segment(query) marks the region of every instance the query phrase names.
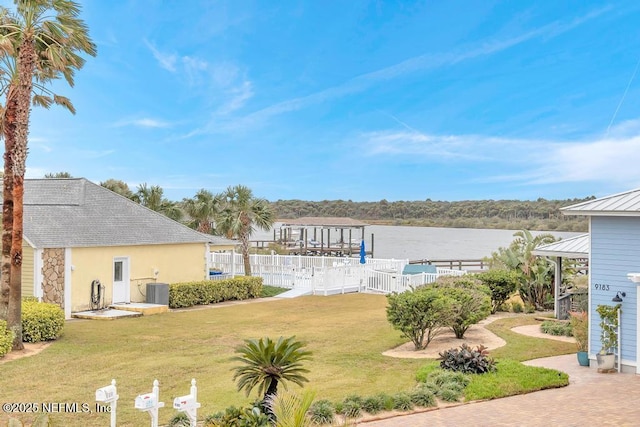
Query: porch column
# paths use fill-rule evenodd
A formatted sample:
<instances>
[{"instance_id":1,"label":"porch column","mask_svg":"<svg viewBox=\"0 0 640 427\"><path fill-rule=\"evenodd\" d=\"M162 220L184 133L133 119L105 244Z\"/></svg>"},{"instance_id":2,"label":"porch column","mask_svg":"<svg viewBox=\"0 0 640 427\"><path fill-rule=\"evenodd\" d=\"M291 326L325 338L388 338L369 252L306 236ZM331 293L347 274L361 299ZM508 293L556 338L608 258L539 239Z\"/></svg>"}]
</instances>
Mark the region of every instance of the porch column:
<instances>
[{"instance_id":1,"label":"porch column","mask_svg":"<svg viewBox=\"0 0 640 427\"><path fill-rule=\"evenodd\" d=\"M556 257L555 270L555 280L554 303L554 315L557 320L560 316L559 297L560 289L562 281L562 257Z\"/></svg>"}]
</instances>

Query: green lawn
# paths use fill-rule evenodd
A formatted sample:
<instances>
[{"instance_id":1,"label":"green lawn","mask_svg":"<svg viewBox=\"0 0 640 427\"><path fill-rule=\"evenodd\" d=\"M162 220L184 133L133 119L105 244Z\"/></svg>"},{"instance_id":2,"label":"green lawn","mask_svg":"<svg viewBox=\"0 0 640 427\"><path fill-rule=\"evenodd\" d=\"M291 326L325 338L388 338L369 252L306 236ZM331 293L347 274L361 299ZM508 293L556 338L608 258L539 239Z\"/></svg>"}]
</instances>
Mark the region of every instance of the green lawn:
<instances>
[{"instance_id":1,"label":"green lawn","mask_svg":"<svg viewBox=\"0 0 640 427\"><path fill-rule=\"evenodd\" d=\"M112 378L116 379L120 398L118 404L118 426L139 426L149 424L149 416L132 408L135 395L150 392L154 378L160 381L160 397L167 407L160 410L160 424L166 423L175 414L171 408L174 396L188 394L191 378L198 381L198 400L203 404L199 412L200 417L219 411L230 405L240 405L255 399L255 394L248 398L237 392L232 377L230 358L244 339L296 335L313 353L313 360L305 364L310 370L308 387L316 391L318 399L340 400L348 394L371 395L381 392L393 393L414 387L416 370L425 364L425 360L382 357L381 353L406 341L387 322L385 313L386 297L377 295L354 294L328 297L305 297L207 309L176 312L139 318L108 321L72 321L67 323L63 336L42 353L0 365L0 395L3 402L45 402L88 403L93 408L96 388L109 384ZM548 339L542 346L536 338L511 337L507 327L498 325L498 333L509 342L502 350L503 356L516 360L539 357L541 347L548 353ZM109 414L57 414L53 416L54 425L67 426L108 425ZM562 349L554 348L555 354L569 351L569 346ZM7 419L0 413L0 426Z\"/></svg>"}]
</instances>

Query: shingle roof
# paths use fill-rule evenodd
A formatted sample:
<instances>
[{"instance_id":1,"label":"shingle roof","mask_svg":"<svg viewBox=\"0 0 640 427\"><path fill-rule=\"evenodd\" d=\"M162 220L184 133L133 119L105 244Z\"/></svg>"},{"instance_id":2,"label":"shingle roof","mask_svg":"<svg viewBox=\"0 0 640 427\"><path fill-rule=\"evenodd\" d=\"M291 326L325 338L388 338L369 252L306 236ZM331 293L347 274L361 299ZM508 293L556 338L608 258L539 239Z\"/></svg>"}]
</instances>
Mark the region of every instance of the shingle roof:
<instances>
[{"instance_id":1,"label":"shingle roof","mask_svg":"<svg viewBox=\"0 0 640 427\"><path fill-rule=\"evenodd\" d=\"M578 215L619 216L636 216L640 215L640 189L635 189L629 191L600 198L565 207L560 209L561 212L568 215Z\"/></svg>"},{"instance_id":2,"label":"shingle roof","mask_svg":"<svg viewBox=\"0 0 640 427\"><path fill-rule=\"evenodd\" d=\"M532 251L534 255L545 256L558 256L568 258L588 258L589 255L590 239L589 233L580 235L565 239L560 240L560 241L537 247L536 249Z\"/></svg>"},{"instance_id":3,"label":"shingle roof","mask_svg":"<svg viewBox=\"0 0 640 427\"><path fill-rule=\"evenodd\" d=\"M24 236L37 248L90 247L209 242L216 244L234 244L230 240L200 233L94 183L82 178L76 179L43 179L25 180L24 208Z\"/></svg>"}]
</instances>

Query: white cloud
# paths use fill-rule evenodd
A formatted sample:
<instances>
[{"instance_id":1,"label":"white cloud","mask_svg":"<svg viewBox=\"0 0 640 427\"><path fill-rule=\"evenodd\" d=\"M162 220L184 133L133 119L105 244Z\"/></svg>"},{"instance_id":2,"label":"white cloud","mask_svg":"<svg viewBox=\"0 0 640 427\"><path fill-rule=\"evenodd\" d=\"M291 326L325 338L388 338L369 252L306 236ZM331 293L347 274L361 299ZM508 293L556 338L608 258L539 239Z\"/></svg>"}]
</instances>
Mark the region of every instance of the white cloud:
<instances>
[{"instance_id":1,"label":"white cloud","mask_svg":"<svg viewBox=\"0 0 640 427\"><path fill-rule=\"evenodd\" d=\"M154 57L159 63L161 67L173 73L177 72L176 67L176 63L178 58L176 54L170 54L161 52L151 43L145 40L144 42L151 51Z\"/></svg>"},{"instance_id":2,"label":"white cloud","mask_svg":"<svg viewBox=\"0 0 640 427\"><path fill-rule=\"evenodd\" d=\"M249 100L253 95L252 83L248 80L244 80L236 86L231 87L224 92L229 96L229 100L218 109L218 114L225 115L230 113L243 107L247 100Z\"/></svg>"},{"instance_id":3,"label":"white cloud","mask_svg":"<svg viewBox=\"0 0 640 427\"><path fill-rule=\"evenodd\" d=\"M366 156L384 156L389 159L393 157L405 157L415 161L427 163L454 163L459 166L468 163L470 172L482 164L490 165L496 169L495 174L477 179L482 182L509 182L520 185L577 182L603 182L621 184L627 187L640 185L640 129L636 128L635 134L629 136L614 138L598 137L569 142L563 141L528 139L512 139L478 135L432 135L414 131L380 131L361 134L356 142ZM625 126L629 131L632 126Z\"/></svg>"},{"instance_id":4,"label":"white cloud","mask_svg":"<svg viewBox=\"0 0 640 427\"><path fill-rule=\"evenodd\" d=\"M113 126L117 127L132 126L146 128L165 128L170 127L169 123L159 120L151 118L141 118L139 119L129 119L120 121L114 124Z\"/></svg>"}]
</instances>

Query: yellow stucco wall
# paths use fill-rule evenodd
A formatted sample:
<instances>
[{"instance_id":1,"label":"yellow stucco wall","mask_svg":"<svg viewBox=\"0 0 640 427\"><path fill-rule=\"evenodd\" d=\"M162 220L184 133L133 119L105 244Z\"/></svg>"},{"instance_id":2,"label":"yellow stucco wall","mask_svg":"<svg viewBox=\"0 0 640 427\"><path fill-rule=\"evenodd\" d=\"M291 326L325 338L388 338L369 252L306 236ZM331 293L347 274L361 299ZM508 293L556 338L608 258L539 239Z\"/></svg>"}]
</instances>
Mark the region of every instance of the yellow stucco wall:
<instances>
[{"instance_id":1,"label":"yellow stucco wall","mask_svg":"<svg viewBox=\"0 0 640 427\"><path fill-rule=\"evenodd\" d=\"M33 296L34 294L34 254L35 250L25 241L23 241L23 248L22 271L22 297Z\"/></svg>"},{"instance_id":2,"label":"yellow stucco wall","mask_svg":"<svg viewBox=\"0 0 640 427\"><path fill-rule=\"evenodd\" d=\"M128 257L130 273L130 296L131 302L145 302L146 283L171 283L196 280L202 280L208 276L206 257L206 247L204 243L192 244L154 245L118 247L84 248L73 248L71 252L71 263L72 267L71 276L72 289L71 302L71 311L75 312L90 309L91 294L91 282L97 278L105 288L104 300L107 305L112 303L113 277L113 262L115 257ZM158 274L154 277L154 270L158 270Z\"/></svg>"}]
</instances>

